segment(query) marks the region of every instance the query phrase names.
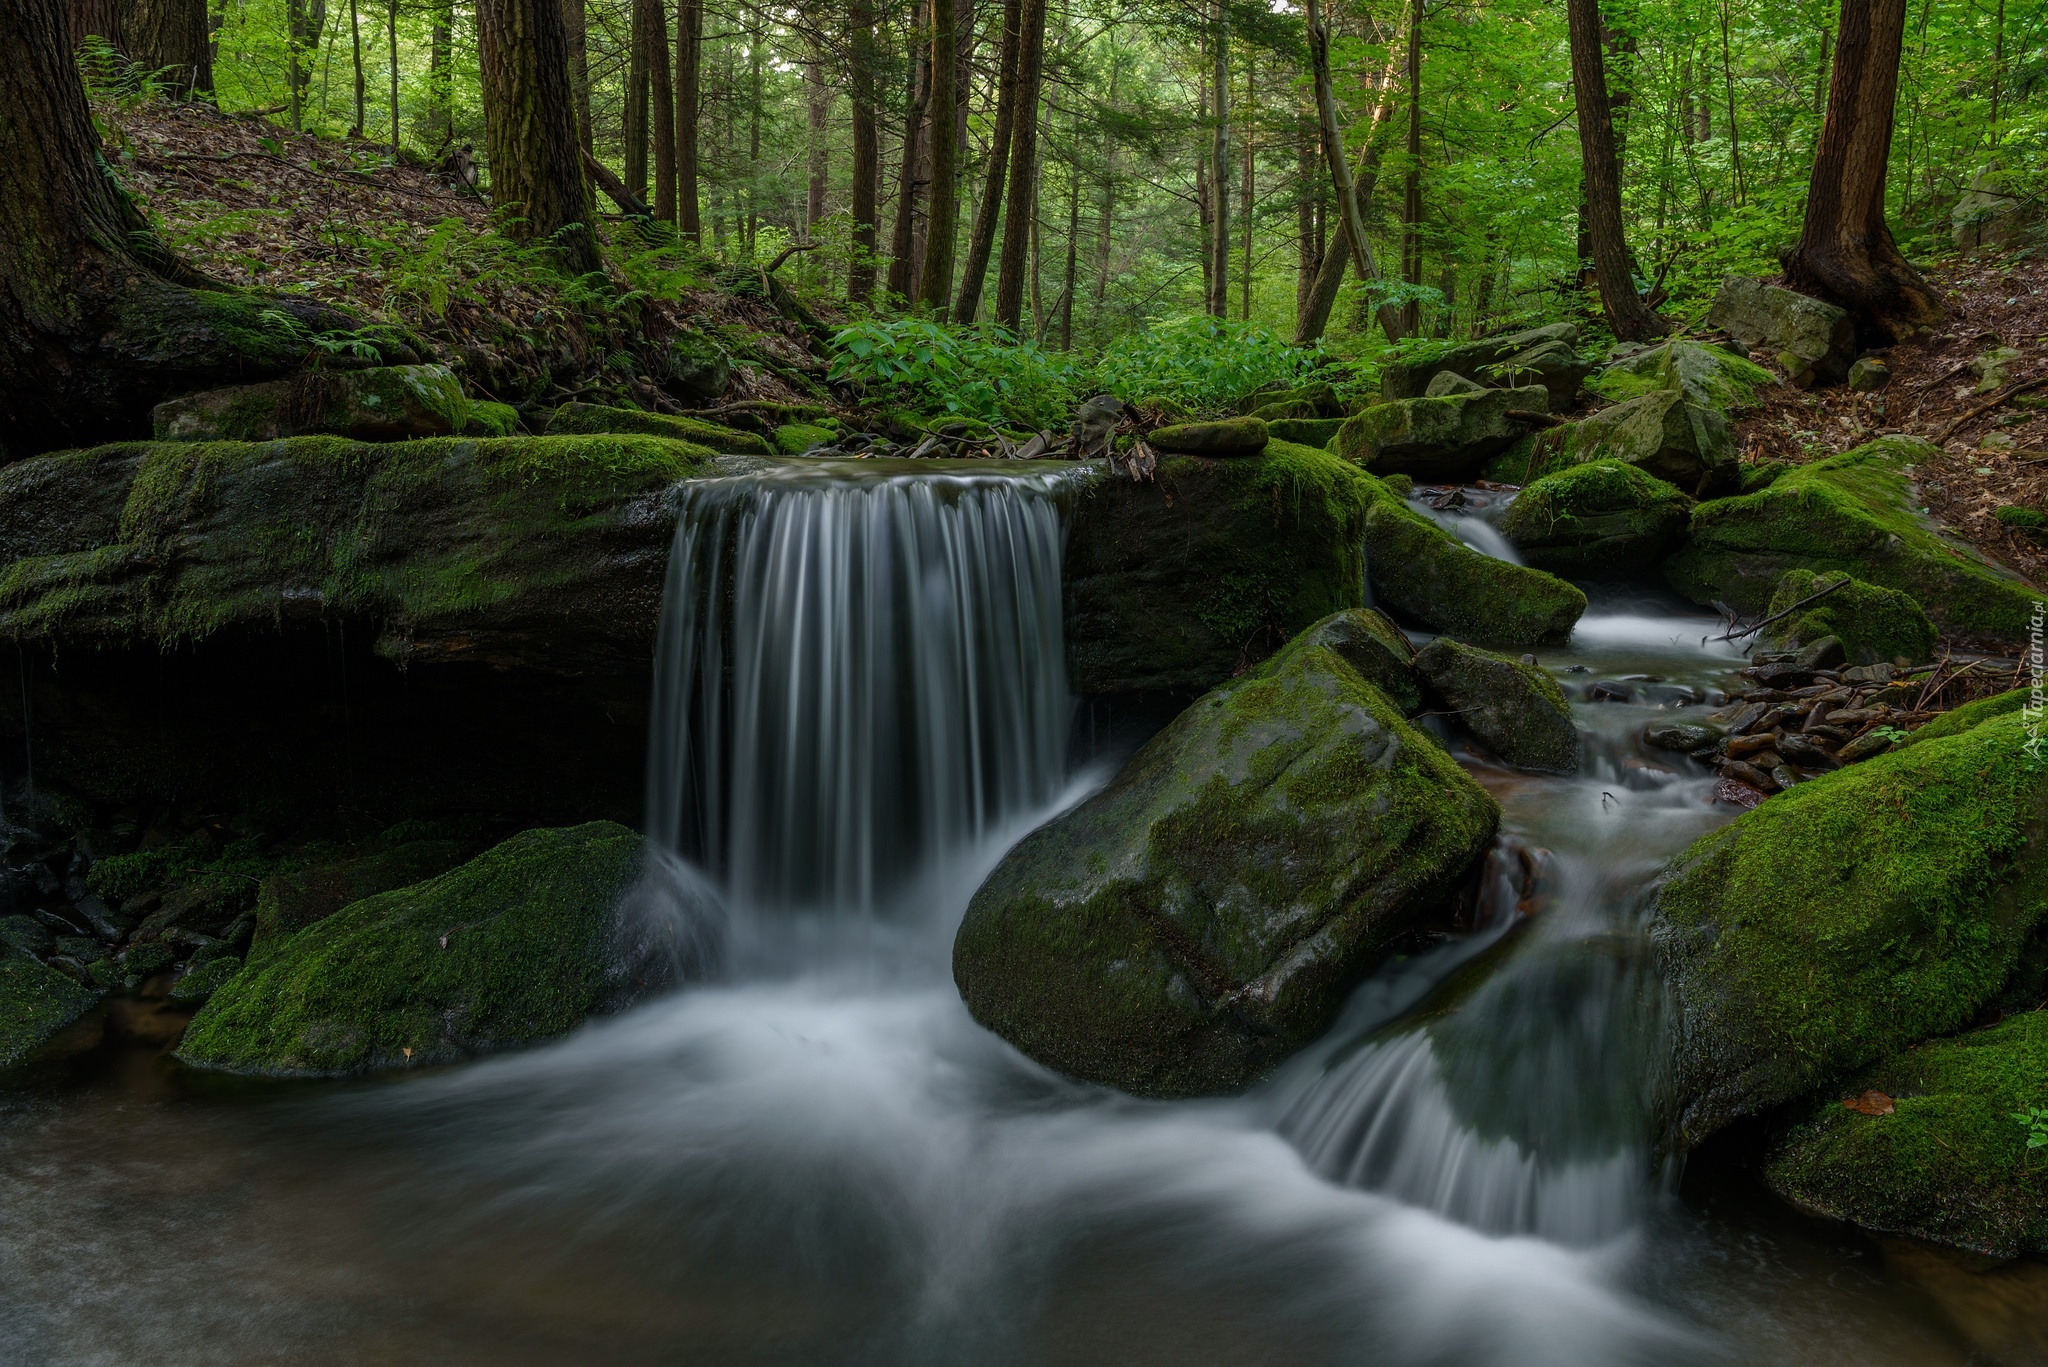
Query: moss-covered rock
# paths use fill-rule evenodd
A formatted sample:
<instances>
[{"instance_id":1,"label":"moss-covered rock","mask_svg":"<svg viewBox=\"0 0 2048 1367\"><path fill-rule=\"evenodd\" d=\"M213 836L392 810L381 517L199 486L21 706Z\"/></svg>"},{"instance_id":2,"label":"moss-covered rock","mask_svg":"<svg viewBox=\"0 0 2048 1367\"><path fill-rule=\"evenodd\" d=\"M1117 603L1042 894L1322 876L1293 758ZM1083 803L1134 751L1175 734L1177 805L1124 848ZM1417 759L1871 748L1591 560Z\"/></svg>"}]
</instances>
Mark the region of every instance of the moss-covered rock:
<instances>
[{"instance_id":1,"label":"moss-covered rock","mask_svg":"<svg viewBox=\"0 0 2048 1367\"><path fill-rule=\"evenodd\" d=\"M1748 277L1728 277L1719 290L1709 313L1709 324L1730 334L1753 352L1761 349L1772 356L1796 386L1841 383L1856 355L1855 330L1847 312L1835 305Z\"/></svg>"},{"instance_id":2,"label":"moss-covered rock","mask_svg":"<svg viewBox=\"0 0 2048 1367\"><path fill-rule=\"evenodd\" d=\"M1587 388L1614 404L1657 392L1670 391L1680 392L1688 403L1735 418L1757 408L1760 390L1778 383L1765 368L1720 347L1676 338L1656 346L1641 349L1617 361L1587 380Z\"/></svg>"},{"instance_id":3,"label":"moss-covered rock","mask_svg":"<svg viewBox=\"0 0 2048 1367\"><path fill-rule=\"evenodd\" d=\"M518 429L519 411L511 405L497 402L472 400L469 405L468 416L460 435L472 437L493 438L514 436Z\"/></svg>"},{"instance_id":4,"label":"moss-covered rock","mask_svg":"<svg viewBox=\"0 0 2048 1367\"><path fill-rule=\"evenodd\" d=\"M1297 637L1296 645L1329 649L1345 660L1368 682L1377 687L1409 715L1422 707L1422 692L1415 668L1415 650L1404 633L1382 614L1371 609L1352 609L1333 614Z\"/></svg>"},{"instance_id":5,"label":"moss-covered rock","mask_svg":"<svg viewBox=\"0 0 2048 1367\"><path fill-rule=\"evenodd\" d=\"M160 441L263 441L324 432L374 442L461 434L470 420L470 406L457 379L445 366L425 364L302 372L286 379L189 395L159 404L152 412L153 432Z\"/></svg>"},{"instance_id":6,"label":"moss-covered rock","mask_svg":"<svg viewBox=\"0 0 2048 1367\"><path fill-rule=\"evenodd\" d=\"M1775 651L1798 650L1831 635L1839 640L1849 665L1888 662L1900 657L1914 663L1932 658L1938 635L1933 624L1910 595L1871 585L1840 573L1821 574L1797 568L1781 577L1767 609L1767 617L1788 613L1766 628L1761 639L1765 648ZM1794 611L1795 605L1825 590L1826 596Z\"/></svg>"},{"instance_id":7,"label":"moss-covered rock","mask_svg":"<svg viewBox=\"0 0 2048 1367\"><path fill-rule=\"evenodd\" d=\"M1487 458L1505 449L1529 428L1527 423L1507 416L1510 410L1544 413L1549 395L1538 386L1512 389L1487 389L1402 400L1368 407L1344 423L1333 442L1337 453L1375 474L1404 473L1428 481L1461 481L1475 476Z\"/></svg>"},{"instance_id":8,"label":"moss-covered rock","mask_svg":"<svg viewBox=\"0 0 2048 1367\"><path fill-rule=\"evenodd\" d=\"M258 893L255 909L255 926L249 956L251 963L261 963L294 934L351 904L373 895L425 881L462 863L468 851L459 841L422 839L356 857L275 874L265 880Z\"/></svg>"},{"instance_id":9,"label":"moss-covered rock","mask_svg":"<svg viewBox=\"0 0 2048 1367\"><path fill-rule=\"evenodd\" d=\"M1555 680L1540 667L1439 636L1418 652L1413 667L1454 715L1456 722L1500 758L1519 767L1547 773L1573 773L1579 769L1581 744L1569 701Z\"/></svg>"},{"instance_id":10,"label":"moss-covered rock","mask_svg":"<svg viewBox=\"0 0 2048 1367\"><path fill-rule=\"evenodd\" d=\"M1930 443L1911 437L1884 437L1839 455L1787 472L1759 492L1700 504L1691 516L1687 545L1664 565L1671 586L1700 604L1723 601L1746 613L1761 614L1786 570L1843 571L1862 581L1911 595L1945 633L2010 642L2026 642L2036 591L2005 570L1992 566L1972 549L1937 532L1913 499L1907 475L1915 463L1938 454Z\"/></svg>"},{"instance_id":11,"label":"moss-covered rock","mask_svg":"<svg viewBox=\"0 0 2048 1367\"><path fill-rule=\"evenodd\" d=\"M1741 467L1738 478L1738 494L1751 494L1768 487L1784 474L1794 467L1785 462L1770 460L1745 465Z\"/></svg>"},{"instance_id":12,"label":"moss-covered rock","mask_svg":"<svg viewBox=\"0 0 2048 1367\"><path fill-rule=\"evenodd\" d=\"M1678 1010L1674 1118L1681 1142L1695 1142L1732 1120L1793 1100L1918 1041L1960 1028L2000 992L2048 910L2048 776L2031 771L2019 717L2008 715L1958 735L1904 748L1794 787L1695 843L1673 866L1657 895L1654 933Z\"/></svg>"},{"instance_id":13,"label":"moss-covered rock","mask_svg":"<svg viewBox=\"0 0 2048 1367\"><path fill-rule=\"evenodd\" d=\"M11 945L0 944L0 1069L11 1067L32 1055L91 1008L98 999L95 993Z\"/></svg>"},{"instance_id":14,"label":"moss-covered rock","mask_svg":"<svg viewBox=\"0 0 2048 1367\"><path fill-rule=\"evenodd\" d=\"M768 455L776 453L767 441L760 436L687 415L669 415L571 401L560 405L552 414L545 428L547 435L634 434L664 437L695 444L710 453Z\"/></svg>"},{"instance_id":15,"label":"moss-covered rock","mask_svg":"<svg viewBox=\"0 0 2048 1367\"><path fill-rule=\"evenodd\" d=\"M1332 649L1303 643L1198 701L1141 750L1105 791L1024 839L1003 861L973 898L955 943L954 976L974 1017L1036 1059L1073 1076L1152 1096L1185 1096L1240 1088L1319 1032L1390 939L1438 902L1492 839L1499 814L1491 798Z\"/></svg>"},{"instance_id":16,"label":"moss-covered rock","mask_svg":"<svg viewBox=\"0 0 2048 1367\"><path fill-rule=\"evenodd\" d=\"M774 428L774 439L777 450L785 455L800 455L815 448L831 444L837 435L829 429L808 423L787 423Z\"/></svg>"},{"instance_id":17,"label":"moss-covered rock","mask_svg":"<svg viewBox=\"0 0 2048 1367\"><path fill-rule=\"evenodd\" d=\"M1188 423L1156 428L1145 438L1157 451L1173 454L1215 457L1237 457L1254 456L1263 451L1269 438L1267 423L1258 417L1242 417L1215 421Z\"/></svg>"},{"instance_id":18,"label":"moss-covered rock","mask_svg":"<svg viewBox=\"0 0 2048 1367\"><path fill-rule=\"evenodd\" d=\"M1676 487L1631 465L1603 460L1572 466L1531 483L1516 497L1500 520L1499 528L1528 564L1560 574L1592 576L1647 569L1663 559L1685 533L1693 501Z\"/></svg>"},{"instance_id":19,"label":"moss-covered rock","mask_svg":"<svg viewBox=\"0 0 2048 1367\"><path fill-rule=\"evenodd\" d=\"M1960 734L1993 719L2022 711L2030 705L2031 689L2023 687L1967 703L1943 713L1911 733L1905 740L1898 743L1902 747Z\"/></svg>"},{"instance_id":20,"label":"moss-covered rock","mask_svg":"<svg viewBox=\"0 0 2048 1367\"><path fill-rule=\"evenodd\" d=\"M1576 393L1592 365L1576 355L1577 327L1567 322L1498 335L1446 349L1427 361L1389 363L1381 369L1382 395L1388 402L1421 397L1437 374L1449 372L1486 385L1522 386L1534 383L1545 388L1551 412L1571 409Z\"/></svg>"},{"instance_id":21,"label":"moss-covered rock","mask_svg":"<svg viewBox=\"0 0 2048 1367\"><path fill-rule=\"evenodd\" d=\"M1849 1098L1874 1090L1893 1099L1890 1113L1864 1114L1825 1093L1783 1139L1765 1166L1766 1183L1799 1206L1870 1229L1959 1245L2002 1257L2048 1253L2048 1153L2028 1147L2035 1112L2048 1128L2048 1011L2034 1010L1960 1037L1930 1041L1896 1055L1836 1089Z\"/></svg>"},{"instance_id":22,"label":"moss-covered rock","mask_svg":"<svg viewBox=\"0 0 2048 1367\"><path fill-rule=\"evenodd\" d=\"M1501 452L1489 458L1480 466L1479 479L1522 487L1581 462L1572 449L1572 436L1577 424L1569 425L1540 428L1526 433Z\"/></svg>"},{"instance_id":23,"label":"moss-covered rock","mask_svg":"<svg viewBox=\"0 0 2048 1367\"><path fill-rule=\"evenodd\" d=\"M1718 411L1692 404L1678 390L1658 390L1604 409L1574 426L1567 440L1567 450L1575 463L1610 460L1632 465L1695 496L1734 491L1739 481L1739 464L1728 422Z\"/></svg>"},{"instance_id":24,"label":"moss-covered rock","mask_svg":"<svg viewBox=\"0 0 2048 1367\"><path fill-rule=\"evenodd\" d=\"M665 388L684 402L710 403L724 395L731 386L733 375L733 360L721 343L706 335L687 329L678 329L670 338L664 351L660 377Z\"/></svg>"},{"instance_id":25,"label":"moss-covered rock","mask_svg":"<svg viewBox=\"0 0 2048 1367\"><path fill-rule=\"evenodd\" d=\"M1336 611L1361 605L1364 575L1359 550L1365 509L1377 485L1329 453L1273 440L1258 457L1221 460L1186 456L1161 458L1153 482L1138 483L1097 473L1076 491L1064 571L1065 627L1070 682L1079 692L1203 691L1271 653L1295 634Z\"/></svg>"},{"instance_id":26,"label":"moss-covered rock","mask_svg":"<svg viewBox=\"0 0 2048 1367\"><path fill-rule=\"evenodd\" d=\"M1261 392L1249 399L1245 414L1269 421L1288 418L1309 419L1340 419L1345 415L1343 406L1333 385L1326 381L1312 380L1286 390Z\"/></svg>"},{"instance_id":27,"label":"moss-covered rock","mask_svg":"<svg viewBox=\"0 0 2048 1367\"><path fill-rule=\"evenodd\" d=\"M194 1004L203 1003L241 972L244 964L240 958L230 955L209 960L190 969L172 985L168 995L173 1002Z\"/></svg>"},{"instance_id":28,"label":"moss-covered rock","mask_svg":"<svg viewBox=\"0 0 2048 1367\"><path fill-rule=\"evenodd\" d=\"M1292 418L1267 421L1269 439L1320 449L1328 448L1345 422L1344 417L1332 418Z\"/></svg>"},{"instance_id":29,"label":"moss-covered rock","mask_svg":"<svg viewBox=\"0 0 2048 1367\"><path fill-rule=\"evenodd\" d=\"M1588 604L1584 592L1546 572L1487 556L1464 545L1375 480L1370 485L1372 500L1365 517L1366 568L1375 601L1436 631L1489 646L1553 644L1565 641Z\"/></svg>"},{"instance_id":30,"label":"moss-covered rock","mask_svg":"<svg viewBox=\"0 0 2048 1367\"><path fill-rule=\"evenodd\" d=\"M633 998L648 966L623 959L618 907L641 866L641 840L625 827L600 821L577 827L523 832L448 874L353 904L309 927L216 990L186 1032L177 1056L193 1066L260 1075L338 1075L440 1063L553 1038Z\"/></svg>"}]
</instances>

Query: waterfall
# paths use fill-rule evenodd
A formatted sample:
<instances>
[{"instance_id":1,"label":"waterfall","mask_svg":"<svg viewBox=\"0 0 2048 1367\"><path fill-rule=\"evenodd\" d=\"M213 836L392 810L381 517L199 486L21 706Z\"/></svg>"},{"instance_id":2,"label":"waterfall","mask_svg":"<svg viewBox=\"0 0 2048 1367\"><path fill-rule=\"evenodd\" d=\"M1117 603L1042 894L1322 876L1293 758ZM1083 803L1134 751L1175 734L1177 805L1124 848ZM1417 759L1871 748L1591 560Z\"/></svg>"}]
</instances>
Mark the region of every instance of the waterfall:
<instances>
[{"instance_id":1,"label":"waterfall","mask_svg":"<svg viewBox=\"0 0 2048 1367\"><path fill-rule=\"evenodd\" d=\"M650 739L649 834L707 871L737 908L873 913L906 883L1049 800L1064 779L1068 714L1060 592L1065 472L990 473L818 461L685 485L665 596Z\"/></svg>"}]
</instances>

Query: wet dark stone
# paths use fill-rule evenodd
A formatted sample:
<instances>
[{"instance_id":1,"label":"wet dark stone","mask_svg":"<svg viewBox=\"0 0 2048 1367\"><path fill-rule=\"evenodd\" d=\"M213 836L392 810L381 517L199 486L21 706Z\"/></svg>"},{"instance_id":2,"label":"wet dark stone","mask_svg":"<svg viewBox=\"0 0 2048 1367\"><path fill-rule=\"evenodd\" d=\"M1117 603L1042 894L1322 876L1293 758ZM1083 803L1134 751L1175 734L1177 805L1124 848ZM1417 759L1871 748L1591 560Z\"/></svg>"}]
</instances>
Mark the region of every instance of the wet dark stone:
<instances>
[{"instance_id":1,"label":"wet dark stone","mask_svg":"<svg viewBox=\"0 0 2048 1367\"><path fill-rule=\"evenodd\" d=\"M1795 733L1782 736L1777 747L1787 760L1795 764L1816 768L1831 769L1839 767L1839 762L1833 754L1817 740L1809 736Z\"/></svg>"},{"instance_id":2,"label":"wet dark stone","mask_svg":"<svg viewBox=\"0 0 2048 1367\"><path fill-rule=\"evenodd\" d=\"M1629 702L1633 696L1633 690L1628 684L1615 680L1600 680L1591 685L1587 695L1590 702L1612 701L1617 702Z\"/></svg>"},{"instance_id":3,"label":"wet dark stone","mask_svg":"<svg viewBox=\"0 0 2048 1367\"><path fill-rule=\"evenodd\" d=\"M1767 771L1745 761L1732 759L1723 766L1721 773L1724 778L1730 778L1754 788L1767 795L1776 791L1779 786Z\"/></svg>"},{"instance_id":4,"label":"wet dark stone","mask_svg":"<svg viewBox=\"0 0 2048 1367\"><path fill-rule=\"evenodd\" d=\"M1751 675L1766 687L1781 689L1794 689L1812 684L1815 680L1815 669L1794 664L1771 664L1754 669Z\"/></svg>"},{"instance_id":5,"label":"wet dark stone","mask_svg":"<svg viewBox=\"0 0 2048 1367\"><path fill-rule=\"evenodd\" d=\"M1686 723L1653 723L1645 729L1643 737L1645 744L1661 749L1688 753L1713 745L1718 738L1718 733L1710 727Z\"/></svg>"}]
</instances>

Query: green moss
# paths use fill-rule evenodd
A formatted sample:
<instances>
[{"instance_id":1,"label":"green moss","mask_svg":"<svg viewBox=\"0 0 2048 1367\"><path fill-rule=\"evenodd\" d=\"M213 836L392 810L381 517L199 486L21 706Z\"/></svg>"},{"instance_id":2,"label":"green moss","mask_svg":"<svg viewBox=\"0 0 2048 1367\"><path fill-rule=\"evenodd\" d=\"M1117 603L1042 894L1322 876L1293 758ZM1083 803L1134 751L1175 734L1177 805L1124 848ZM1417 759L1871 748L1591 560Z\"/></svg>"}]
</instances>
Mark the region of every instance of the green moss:
<instances>
[{"instance_id":1,"label":"green moss","mask_svg":"<svg viewBox=\"0 0 2048 1367\"><path fill-rule=\"evenodd\" d=\"M623 433L664 437L689 442L715 453L769 455L776 453L767 441L757 435L685 415L669 415L569 401L556 409L545 427L548 435Z\"/></svg>"},{"instance_id":2,"label":"green moss","mask_svg":"<svg viewBox=\"0 0 2048 1367\"><path fill-rule=\"evenodd\" d=\"M1782 475L1795 467L1781 461L1764 461L1746 465L1741 470L1738 493L1751 494L1770 486Z\"/></svg>"},{"instance_id":3,"label":"green moss","mask_svg":"<svg viewBox=\"0 0 2048 1367\"><path fill-rule=\"evenodd\" d=\"M1888 662L1900 657L1914 663L1932 658L1938 634L1932 622L1909 595L1867 584L1842 574L1822 574L1802 569L1788 571L1778 583L1766 615L1788 614L1764 630L1762 641L1771 650L1795 650L1831 635L1839 639L1850 664ZM1825 590L1827 595L1796 611L1793 606Z\"/></svg>"},{"instance_id":4,"label":"green moss","mask_svg":"<svg viewBox=\"0 0 2048 1367\"><path fill-rule=\"evenodd\" d=\"M1691 403L1735 417L1758 406L1758 391L1776 384L1776 377L1759 365L1722 348L1685 340L1676 340L1648 349L1607 367L1587 380L1586 387L1614 404L1662 390L1678 390Z\"/></svg>"},{"instance_id":5,"label":"green moss","mask_svg":"<svg viewBox=\"0 0 2048 1367\"><path fill-rule=\"evenodd\" d=\"M1597 575L1647 568L1663 558L1685 530L1692 501L1678 488L1639 469L1612 460L1576 465L1538 480L1522 490L1501 520L1499 529L1531 565L1560 574Z\"/></svg>"},{"instance_id":6,"label":"green moss","mask_svg":"<svg viewBox=\"0 0 2048 1367\"><path fill-rule=\"evenodd\" d=\"M222 987L239 974L243 966L241 959L230 955L208 961L187 972L170 988L170 1000L183 1003L201 1003L207 1001Z\"/></svg>"},{"instance_id":7,"label":"green moss","mask_svg":"<svg viewBox=\"0 0 2048 1367\"><path fill-rule=\"evenodd\" d=\"M1187 423L1157 428L1147 435L1147 441L1161 453L1218 457L1256 456L1265 448L1270 434L1266 423L1258 417L1240 417L1206 422Z\"/></svg>"},{"instance_id":8,"label":"green moss","mask_svg":"<svg viewBox=\"0 0 2048 1367\"><path fill-rule=\"evenodd\" d=\"M511 405L496 402L472 400L469 405L468 417L460 435L482 438L509 437L516 433L519 422L519 411Z\"/></svg>"},{"instance_id":9,"label":"green moss","mask_svg":"<svg viewBox=\"0 0 2048 1367\"><path fill-rule=\"evenodd\" d=\"M774 438L777 450L786 455L800 455L817 447L829 445L833 442L835 434L829 430L818 426L801 423L790 423L775 427Z\"/></svg>"},{"instance_id":10,"label":"green moss","mask_svg":"<svg viewBox=\"0 0 2048 1367\"><path fill-rule=\"evenodd\" d=\"M356 901L431 878L461 863L468 850L459 842L443 839L423 839L347 859L325 862L273 874L263 881L255 902L256 925L249 956L252 965L265 961L298 932Z\"/></svg>"},{"instance_id":11,"label":"green moss","mask_svg":"<svg viewBox=\"0 0 2048 1367\"><path fill-rule=\"evenodd\" d=\"M1579 462L1579 458L1571 449L1572 426L1541 428L1523 435L1503 451L1487 459L1480 468L1479 477L1493 482L1524 486L1544 477L1564 470Z\"/></svg>"},{"instance_id":12,"label":"green moss","mask_svg":"<svg viewBox=\"0 0 2048 1367\"><path fill-rule=\"evenodd\" d=\"M1344 423L1344 418L1305 418L1267 419L1269 439L1326 450Z\"/></svg>"},{"instance_id":13,"label":"green moss","mask_svg":"<svg viewBox=\"0 0 2048 1367\"><path fill-rule=\"evenodd\" d=\"M2013 576L1990 565L1968 548L1941 535L1912 502L1906 473L1914 462L1932 458L1936 448L1916 438L1888 437L1784 474L1760 492L1700 504L1691 516L1688 545L1665 564L1666 578L1683 594L1702 604L1719 599L1746 613L1761 613L1780 577L1790 568L1845 572L1862 581L1912 595L1944 632L2024 643L2037 593Z\"/></svg>"},{"instance_id":14,"label":"green moss","mask_svg":"<svg viewBox=\"0 0 2048 1367\"><path fill-rule=\"evenodd\" d=\"M2031 696L2030 688L2020 688L1964 704L1940 715L1911 733L1906 740L1898 743L1901 747L1960 734L1988 721L2021 711L2028 706Z\"/></svg>"},{"instance_id":15,"label":"green moss","mask_svg":"<svg viewBox=\"0 0 2048 1367\"><path fill-rule=\"evenodd\" d=\"M0 1069L9 1068L27 1059L90 1008L98 998L93 992L11 946L0 943Z\"/></svg>"},{"instance_id":16,"label":"green moss","mask_svg":"<svg viewBox=\"0 0 2048 1367\"><path fill-rule=\"evenodd\" d=\"M437 1063L559 1036L615 1002L622 986L614 979L615 907L640 867L640 839L622 826L601 822L566 829L527 831L439 878L356 902L296 935L264 963L252 966L219 989L191 1024L177 1053L195 1066L266 1075L332 1075Z\"/></svg>"},{"instance_id":17,"label":"green moss","mask_svg":"<svg viewBox=\"0 0 2048 1367\"><path fill-rule=\"evenodd\" d=\"M2028 768L2020 717L2007 715L1951 737L1914 745L1799 785L1703 838L1677 860L1657 899L1657 938L1680 1008L1678 1075L1682 1131L1693 1142L1730 1120L1779 1104L1916 1041L1958 1029L1999 992L2048 907L2048 780Z\"/></svg>"},{"instance_id":18,"label":"green moss","mask_svg":"<svg viewBox=\"0 0 2048 1367\"><path fill-rule=\"evenodd\" d=\"M1786 1136L1764 1169L1768 1185L1800 1206L1874 1230L1960 1245L2003 1257L2048 1253L2048 1151L2027 1149L2029 1125L2015 1114L2048 1107L2048 1011L2035 1010L1959 1037L1928 1042L1896 1055L1834 1090L1851 1097L1873 1089L1894 1098L1894 1113L1864 1116L1825 1094Z\"/></svg>"},{"instance_id":19,"label":"green moss","mask_svg":"<svg viewBox=\"0 0 2048 1367\"><path fill-rule=\"evenodd\" d=\"M1540 667L1439 636L1416 654L1414 668L1463 728L1503 760L1515 766L1550 773L1573 773L1579 769L1581 744L1569 701L1556 680Z\"/></svg>"}]
</instances>

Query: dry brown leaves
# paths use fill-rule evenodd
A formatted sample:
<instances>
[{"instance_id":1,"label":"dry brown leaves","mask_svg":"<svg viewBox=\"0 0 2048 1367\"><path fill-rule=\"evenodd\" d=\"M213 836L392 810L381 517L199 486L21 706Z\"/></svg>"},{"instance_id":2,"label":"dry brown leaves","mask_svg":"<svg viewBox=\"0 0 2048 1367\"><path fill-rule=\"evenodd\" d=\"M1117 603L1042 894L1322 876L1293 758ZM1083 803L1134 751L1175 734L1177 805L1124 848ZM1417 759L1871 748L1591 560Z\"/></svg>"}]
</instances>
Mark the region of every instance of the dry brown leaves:
<instances>
[{"instance_id":1,"label":"dry brown leaves","mask_svg":"<svg viewBox=\"0 0 2048 1367\"><path fill-rule=\"evenodd\" d=\"M1895 1104L1893 1098L1879 1091L1867 1090L1857 1097L1843 1100L1841 1104L1843 1108L1868 1116L1878 1116L1894 1114Z\"/></svg>"}]
</instances>

